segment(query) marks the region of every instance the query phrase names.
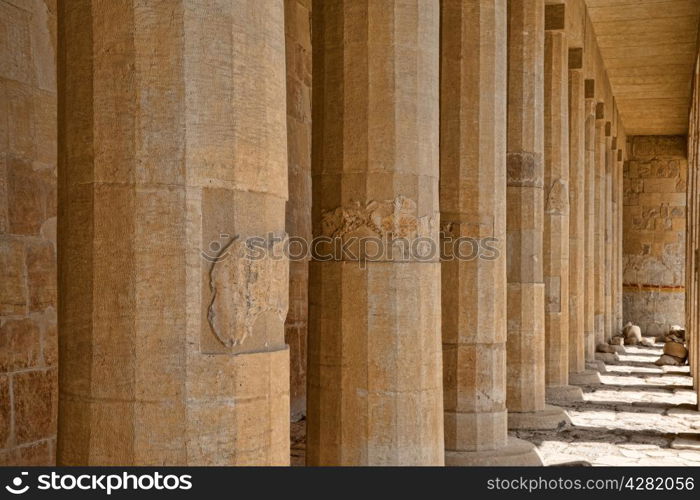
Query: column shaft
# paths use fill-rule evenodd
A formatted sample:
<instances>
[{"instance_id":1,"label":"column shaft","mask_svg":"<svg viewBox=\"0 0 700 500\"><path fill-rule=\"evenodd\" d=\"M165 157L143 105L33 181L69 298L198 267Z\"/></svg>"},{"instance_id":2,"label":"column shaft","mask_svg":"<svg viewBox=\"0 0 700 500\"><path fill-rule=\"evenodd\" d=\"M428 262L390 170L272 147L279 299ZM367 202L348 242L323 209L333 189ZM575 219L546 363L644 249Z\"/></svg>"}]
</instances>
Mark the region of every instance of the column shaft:
<instances>
[{"instance_id":1,"label":"column shaft","mask_svg":"<svg viewBox=\"0 0 700 500\"><path fill-rule=\"evenodd\" d=\"M444 375L446 451L490 450L505 446L507 439L507 416L505 403L506 279L505 233L506 223L504 199L506 187L505 147L506 121L506 67L507 22L505 5L496 0L442 0L442 42L440 196L441 224L446 238L445 245L449 252L442 264L442 330ZM499 250L496 259L460 259L449 242L459 238L472 238L483 243L490 237Z\"/></svg>"},{"instance_id":2,"label":"column shaft","mask_svg":"<svg viewBox=\"0 0 700 500\"><path fill-rule=\"evenodd\" d=\"M605 256L604 278L605 282L605 316L604 320L605 336L606 341L611 340L613 329L613 293L612 295L614 269L612 256L613 224L614 205L613 196L613 165L614 161L613 156L611 122L606 122L605 159L605 196L604 211L605 223L604 234Z\"/></svg>"},{"instance_id":3,"label":"column shaft","mask_svg":"<svg viewBox=\"0 0 700 500\"><path fill-rule=\"evenodd\" d=\"M561 409L545 405L544 285L543 274L544 188L544 2L540 0L509 0L508 5L508 106L507 145L507 278L508 282L507 305L508 336L507 341L507 403L510 428L555 428L568 419Z\"/></svg>"},{"instance_id":4,"label":"column shaft","mask_svg":"<svg viewBox=\"0 0 700 500\"><path fill-rule=\"evenodd\" d=\"M287 260L268 253L256 260L247 258L245 238L273 234L282 241L287 184L283 2L238 1L235 6L214 1L116 2L83 0L59 3L59 200L60 374L58 460L61 465L284 465L289 463L289 359L283 336L288 294ZM256 306L240 308L243 299Z\"/></svg>"},{"instance_id":5,"label":"column shaft","mask_svg":"<svg viewBox=\"0 0 700 500\"><path fill-rule=\"evenodd\" d=\"M605 225L606 217L605 212L606 178L605 174L606 154L605 125L605 103L599 102L596 107L595 139L595 170L596 174L595 195L595 272L595 334L596 344L605 343Z\"/></svg>"},{"instance_id":6,"label":"column shaft","mask_svg":"<svg viewBox=\"0 0 700 500\"><path fill-rule=\"evenodd\" d=\"M545 336L546 386L562 386L568 384L569 328L569 179L568 48L564 31L546 30L545 35L545 100L544 104L545 148L544 186L545 192L544 221L544 252L543 259L545 290Z\"/></svg>"},{"instance_id":7,"label":"column shaft","mask_svg":"<svg viewBox=\"0 0 700 500\"><path fill-rule=\"evenodd\" d=\"M442 0L440 187L440 205L445 254L442 264L442 332L443 346L446 465L536 465L541 463L533 445L507 436L506 387L506 211L504 201L506 194L506 89L507 67L507 13L505 1L497 0ZM460 242L477 242L480 248L490 247L495 250L494 258L463 258Z\"/></svg>"},{"instance_id":8,"label":"column shaft","mask_svg":"<svg viewBox=\"0 0 700 500\"><path fill-rule=\"evenodd\" d=\"M508 281L507 406L510 412L532 412L544 409L545 366L544 353L544 289L542 260L543 252L543 239L544 125L543 118L544 92L543 79L544 57L544 0L509 0L508 5L509 24L508 51L508 75L507 182L507 277Z\"/></svg>"},{"instance_id":9,"label":"column shaft","mask_svg":"<svg viewBox=\"0 0 700 500\"><path fill-rule=\"evenodd\" d=\"M371 238L374 242L366 261L359 261L348 253L331 254L331 259L319 257L310 265L308 372L307 464L314 465L442 465L444 458L440 277L438 244L439 106L439 0L378 1L324 0L313 4L313 119L312 164L313 186L312 225L314 235L363 250L359 238ZM415 251L416 241L433 243L427 254Z\"/></svg>"},{"instance_id":10,"label":"column shaft","mask_svg":"<svg viewBox=\"0 0 700 500\"><path fill-rule=\"evenodd\" d=\"M594 80L586 80L585 121L585 183L586 187L585 202L585 271L585 344L586 362L595 362L595 347L596 343L595 326L596 276L595 272L596 264L595 244L596 238L596 156L595 152L596 136L596 102L593 96Z\"/></svg>"},{"instance_id":11,"label":"column shaft","mask_svg":"<svg viewBox=\"0 0 700 500\"><path fill-rule=\"evenodd\" d=\"M569 93L569 181L570 187L569 250L569 373L579 373L585 370L585 298L586 276L586 161L585 127L586 121L584 87L584 78L582 66L582 49L569 49L568 89Z\"/></svg>"}]
</instances>

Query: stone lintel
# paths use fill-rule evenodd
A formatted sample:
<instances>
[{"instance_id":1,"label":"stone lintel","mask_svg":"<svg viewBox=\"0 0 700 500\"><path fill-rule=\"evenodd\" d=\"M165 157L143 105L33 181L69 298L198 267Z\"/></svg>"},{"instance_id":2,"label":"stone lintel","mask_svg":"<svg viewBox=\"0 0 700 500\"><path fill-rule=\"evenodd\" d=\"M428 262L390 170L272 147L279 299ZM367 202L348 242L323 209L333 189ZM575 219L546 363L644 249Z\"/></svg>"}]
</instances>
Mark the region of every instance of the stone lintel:
<instances>
[{"instance_id":1,"label":"stone lintel","mask_svg":"<svg viewBox=\"0 0 700 500\"><path fill-rule=\"evenodd\" d=\"M564 3L559 4L550 4L545 6L545 30L551 31L552 30L565 30L565 12L566 8Z\"/></svg>"},{"instance_id":2,"label":"stone lintel","mask_svg":"<svg viewBox=\"0 0 700 500\"><path fill-rule=\"evenodd\" d=\"M568 55L568 67L570 70L579 69L583 69L583 48L577 47L579 48L569 48ZM586 80L587 83L590 80Z\"/></svg>"},{"instance_id":3,"label":"stone lintel","mask_svg":"<svg viewBox=\"0 0 700 500\"><path fill-rule=\"evenodd\" d=\"M595 80L593 79L585 79L584 86L585 98L590 99L595 98Z\"/></svg>"},{"instance_id":4,"label":"stone lintel","mask_svg":"<svg viewBox=\"0 0 700 500\"><path fill-rule=\"evenodd\" d=\"M596 105L596 118L597 120L604 119L605 117L605 103L603 102L598 102Z\"/></svg>"}]
</instances>

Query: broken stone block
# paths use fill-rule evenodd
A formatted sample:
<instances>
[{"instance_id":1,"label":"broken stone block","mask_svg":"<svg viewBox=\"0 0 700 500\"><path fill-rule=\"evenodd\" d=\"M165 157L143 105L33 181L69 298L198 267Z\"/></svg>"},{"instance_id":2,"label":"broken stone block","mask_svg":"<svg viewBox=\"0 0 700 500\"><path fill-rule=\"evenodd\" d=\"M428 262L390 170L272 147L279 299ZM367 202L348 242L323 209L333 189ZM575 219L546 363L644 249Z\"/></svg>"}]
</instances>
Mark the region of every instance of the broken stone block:
<instances>
[{"instance_id":1,"label":"broken stone block","mask_svg":"<svg viewBox=\"0 0 700 500\"><path fill-rule=\"evenodd\" d=\"M676 334L681 336L685 336L685 329L682 327L678 325L672 325L669 329L669 333L672 334Z\"/></svg>"},{"instance_id":2,"label":"broken stone block","mask_svg":"<svg viewBox=\"0 0 700 500\"><path fill-rule=\"evenodd\" d=\"M674 342L668 342L664 344L664 354L676 357L683 360L687 357L688 351L684 345Z\"/></svg>"},{"instance_id":3,"label":"broken stone block","mask_svg":"<svg viewBox=\"0 0 700 500\"><path fill-rule=\"evenodd\" d=\"M657 360L655 362L656 365L661 366L665 365L672 366L679 366L683 364L683 360L670 355L664 354Z\"/></svg>"},{"instance_id":4,"label":"broken stone block","mask_svg":"<svg viewBox=\"0 0 700 500\"><path fill-rule=\"evenodd\" d=\"M596 352L595 355L596 360L603 361L601 362L608 363L616 363L620 360L619 356L615 353L606 353Z\"/></svg>"},{"instance_id":5,"label":"broken stone block","mask_svg":"<svg viewBox=\"0 0 700 500\"><path fill-rule=\"evenodd\" d=\"M613 353L615 352L614 347L608 344L598 344L595 350L599 353Z\"/></svg>"},{"instance_id":6,"label":"broken stone block","mask_svg":"<svg viewBox=\"0 0 700 500\"><path fill-rule=\"evenodd\" d=\"M655 343L656 339L653 337L643 337L641 342L641 346L642 345L646 347L653 347Z\"/></svg>"},{"instance_id":7,"label":"broken stone block","mask_svg":"<svg viewBox=\"0 0 700 500\"><path fill-rule=\"evenodd\" d=\"M627 345L636 345L640 343L641 341L641 339L637 339L637 338L633 336L631 337L626 337L624 340L624 344Z\"/></svg>"},{"instance_id":8,"label":"broken stone block","mask_svg":"<svg viewBox=\"0 0 700 500\"><path fill-rule=\"evenodd\" d=\"M624 345L624 337L622 336L615 336L609 341L610 345L617 345L621 346Z\"/></svg>"},{"instance_id":9,"label":"broken stone block","mask_svg":"<svg viewBox=\"0 0 700 500\"><path fill-rule=\"evenodd\" d=\"M635 345L640 342L641 342L642 338L641 330L638 325L634 325L630 322L624 327L623 332L625 339L629 339L634 338L637 342L628 344L629 345Z\"/></svg>"}]
</instances>

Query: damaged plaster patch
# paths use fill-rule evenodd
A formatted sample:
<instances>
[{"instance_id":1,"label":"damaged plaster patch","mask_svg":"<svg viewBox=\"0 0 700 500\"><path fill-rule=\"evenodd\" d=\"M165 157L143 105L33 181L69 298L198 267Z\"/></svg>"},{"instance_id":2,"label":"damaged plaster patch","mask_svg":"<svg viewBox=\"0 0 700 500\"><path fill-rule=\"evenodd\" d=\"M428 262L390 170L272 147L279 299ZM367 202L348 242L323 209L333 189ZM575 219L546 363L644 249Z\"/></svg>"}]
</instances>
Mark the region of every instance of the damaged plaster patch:
<instances>
[{"instance_id":1,"label":"damaged plaster patch","mask_svg":"<svg viewBox=\"0 0 700 500\"><path fill-rule=\"evenodd\" d=\"M214 262L210 271L210 288L212 296L207 315L208 321L212 331L222 344L228 347L242 345L252 334L257 319L262 313L273 312L283 323L286 317L288 308L288 291L287 286L289 271L288 259L284 252L287 244L287 237L268 245L263 257L251 259L251 248L244 240L233 239L220 253L227 257Z\"/></svg>"}]
</instances>

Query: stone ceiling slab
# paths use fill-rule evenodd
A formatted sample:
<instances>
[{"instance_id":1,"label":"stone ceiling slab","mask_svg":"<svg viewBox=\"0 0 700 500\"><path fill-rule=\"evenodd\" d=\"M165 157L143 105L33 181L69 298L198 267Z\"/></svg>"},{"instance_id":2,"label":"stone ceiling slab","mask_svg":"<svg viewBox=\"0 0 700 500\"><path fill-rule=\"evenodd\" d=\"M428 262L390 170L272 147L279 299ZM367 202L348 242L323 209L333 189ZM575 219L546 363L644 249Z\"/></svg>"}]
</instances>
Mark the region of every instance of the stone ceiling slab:
<instances>
[{"instance_id":1,"label":"stone ceiling slab","mask_svg":"<svg viewBox=\"0 0 700 500\"><path fill-rule=\"evenodd\" d=\"M631 135L652 135L687 134L691 86L696 51L698 22L700 18L700 0L586 0L596 36L626 132Z\"/></svg>"}]
</instances>

